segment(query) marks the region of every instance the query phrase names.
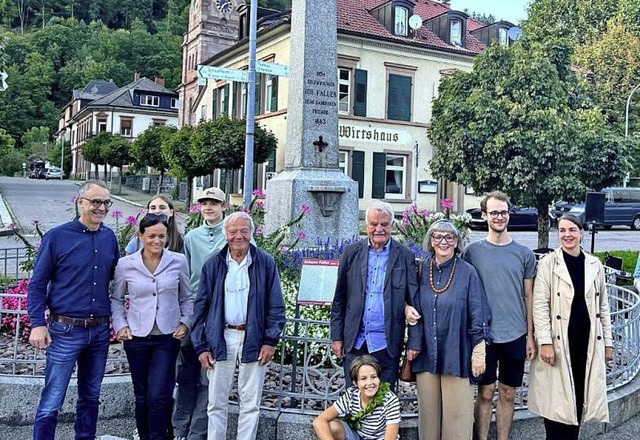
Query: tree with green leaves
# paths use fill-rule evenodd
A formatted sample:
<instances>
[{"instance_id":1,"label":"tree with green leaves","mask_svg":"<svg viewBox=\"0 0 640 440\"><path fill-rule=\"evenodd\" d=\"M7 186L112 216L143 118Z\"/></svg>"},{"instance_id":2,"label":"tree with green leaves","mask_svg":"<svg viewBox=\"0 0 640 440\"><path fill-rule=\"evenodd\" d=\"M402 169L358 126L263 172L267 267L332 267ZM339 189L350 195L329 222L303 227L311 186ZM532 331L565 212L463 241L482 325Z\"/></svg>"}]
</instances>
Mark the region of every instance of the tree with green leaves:
<instances>
[{"instance_id":1,"label":"tree with green leaves","mask_svg":"<svg viewBox=\"0 0 640 440\"><path fill-rule=\"evenodd\" d=\"M237 170L243 167L245 155L246 121L241 119L223 117L201 123L196 127L192 143L191 156L199 167L210 170L217 169L226 170L226 174L229 180L233 170ZM262 163L266 161L271 153L277 149L277 140L272 132L264 129L256 122L254 132L254 163ZM230 186L228 181L226 187Z\"/></svg>"},{"instance_id":2,"label":"tree with green leaves","mask_svg":"<svg viewBox=\"0 0 640 440\"><path fill-rule=\"evenodd\" d=\"M48 162L53 166L57 166L61 168L65 176L69 176L71 172L72 166L72 156L71 145L69 141L61 140L52 145L49 149L47 157ZM62 150L64 147L64 154L62 154ZM63 162L61 165L61 160Z\"/></svg>"},{"instance_id":3,"label":"tree with green leaves","mask_svg":"<svg viewBox=\"0 0 640 440\"><path fill-rule=\"evenodd\" d=\"M192 202L192 187L191 183L194 178L209 173L212 168L199 166L191 156L193 136L196 127L189 125L185 125L170 137L163 145L163 153L169 164L169 172L179 179L184 179L188 182L186 186L187 190L186 198L187 206Z\"/></svg>"},{"instance_id":4,"label":"tree with green leaves","mask_svg":"<svg viewBox=\"0 0 640 440\"><path fill-rule=\"evenodd\" d=\"M105 161L111 168L115 167L119 168L120 177L118 193L122 193L122 167L129 164L131 161L131 156L130 152L131 144L128 139L118 135L113 135L110 141L101 147L101 154Z\"/></svg>"},{"instance_id":5,"label":"tree with green leaves","mask_svg":"<svg viewBox=\"0 0 640 440\"><path fill-rule=\"evenodd\" d=\"M30 152L30 155L36 157L43 158L47 157L50 142L49 135L49 128L42 126L38 127L31 127L21 138L22 148Z\"/></svg>"},{"instance_id":6,"label":"tree with green leaves","mask_svg":"<svg viewBox=\"0 0 640 440\"><path fill-rule=\"evenodd\" d=\"M502 190L509 194L515 203L538 208L538 247L547 247L549 226L547 216L548 206L557 198L573 199L583 194L587 186L598 188L619 180L628 169L628 144L609 130L599 109L588 107L580 80L570 69L571 42L560 38L552 38L542 44L524 40L510 48L494 45L475 59L473 72L457 72L441 82L438 98L434 102L432 124L428 136L434 148L434 158L430 164L434 176L470 186L479 192Z\"/></svg>"},{"instance_id":7,"label":"tree with green leaves","mask_svg":"<svg viewBox=\"0 0 640 440\"><path fill-rule=\"evenodd\" d=\"M84 159L94 164L95 168L95 179L99 181L99 165L104 165L104 181L107 182L107 163L102 153L112 141L113 135L107 132L102 132L89 138L82 146L82 154Z\"/></svg>"},{"instance_id":8,"label":"tree with green leaves","mask_svg":"<svg viewBox=\"0 0 640 440\"><path fill-rule=\"evenodd\" d=\"M163 184L164 176L170 165L163 154L163 144L169 140L177 130L174 126L159 125L150 127L140 134L131 146L131 157L138 167L150 167L155 169L160 172L160 179L157 192L160 193Z\"/></svg>"},{"instance_id":9,"label":"tree with green leaves","mask_svg":"<svg viewBox=\"0 0 640 440\"><path fill-rule=\"evenodd\" d=\"M15 142L11 136L7 134L5 130L0 128L0 159L4 160L4 157L9 155L10 153L14 151L14 146Z\"/></svg>"}]
</instances>

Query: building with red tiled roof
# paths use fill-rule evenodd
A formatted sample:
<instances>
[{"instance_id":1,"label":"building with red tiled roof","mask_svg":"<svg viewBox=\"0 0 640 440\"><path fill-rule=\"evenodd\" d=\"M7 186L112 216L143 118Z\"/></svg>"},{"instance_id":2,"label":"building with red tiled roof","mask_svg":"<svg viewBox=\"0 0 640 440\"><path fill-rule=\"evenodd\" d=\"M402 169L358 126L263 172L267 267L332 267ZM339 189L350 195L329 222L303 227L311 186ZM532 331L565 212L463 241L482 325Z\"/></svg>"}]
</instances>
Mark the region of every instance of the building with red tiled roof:
<instances>
[{"instance_id":1,"label":"building with red tiled roof","mask_svg":"<svg viewBox=\"0 0 640 440\"><path fill-rule=\"evenodd\" d=\"M428 0L337 0L338 72L340 167L359 184L359 196L364 208L375 198L391 202L398 212L413 203L430 210L437 209L442 198L452 198L459 209L463 209L465 190L454 184L434 179L427 164L434 154L426 134L431 119L432 101L436 96L441 78L456 70L471 70L474 58L494 41L509 45L507 33L512 24L504 21L487 26L472 19L464 12L452 10L447 4ZM284 153L286 149L286 123L288 92L288 81L286 77L257 74L256 120L263 126L272 130L278 139L279 147L275 156L262 166L257 167L255 188L264 188L267 179L284 168ZM246 83L209 79L188 109L190 116L180 119L196 121L226 116L244 117L246 105ZM289 65L290 44L295 44L296 36L290 33L290 12L267 14L263 12L258 24L257 60ZM248 68L248 7L241 6L230 14L239 14L240 29L237 43L207 59L202 64L240 70ZM233 188L225 188L226 192L241 193L242 179L239 171L233 178ZM225 176L223 172L214 172L212 185L225 186Z\"/></svg>"}]
</instances>

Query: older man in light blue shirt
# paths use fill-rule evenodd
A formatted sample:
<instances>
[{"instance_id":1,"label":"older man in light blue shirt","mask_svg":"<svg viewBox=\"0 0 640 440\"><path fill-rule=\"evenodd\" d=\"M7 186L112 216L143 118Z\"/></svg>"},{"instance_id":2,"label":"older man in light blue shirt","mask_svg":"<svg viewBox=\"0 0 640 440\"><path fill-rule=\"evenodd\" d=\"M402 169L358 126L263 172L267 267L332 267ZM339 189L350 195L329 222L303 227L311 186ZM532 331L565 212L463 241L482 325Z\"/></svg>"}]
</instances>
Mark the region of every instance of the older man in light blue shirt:
<instances>
[{"instance_id":1,"label":"older man in light blue shirt","mask_svg":"<svg viewBox=\"0 0 640 440\"><path fill-rule=\"evenodd\" d=\"M331 314L331 336L333 353L340 358L344 357L345 378L349 377L349 369L353 358L363 354L372 354L381 365L381 379L391 384L393 390L398 379L399 361L404 346L405 322L404 308L406 304L413 305L418 290L416 265L414 253L391 238L391 229L394 219L394 210L388 203L374 202L366 211L367 238L347 246L341 258Z\"/></svg>"}]
</instances>

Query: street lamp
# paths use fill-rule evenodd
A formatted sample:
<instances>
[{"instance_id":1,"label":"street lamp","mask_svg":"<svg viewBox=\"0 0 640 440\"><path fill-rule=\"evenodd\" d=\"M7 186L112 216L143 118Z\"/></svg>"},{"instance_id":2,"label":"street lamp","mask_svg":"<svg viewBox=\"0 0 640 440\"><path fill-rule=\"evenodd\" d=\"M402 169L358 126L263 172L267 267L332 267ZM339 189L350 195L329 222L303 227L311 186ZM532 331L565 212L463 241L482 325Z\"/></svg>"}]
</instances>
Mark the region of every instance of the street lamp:
<instances>
[{"instance_id":1,"label":"street lamp","mask_svg":"<svg viewBox=\"0 0 640 440\"><path fill-rule=\"evenodd\" d=\"M640 89L640 83L639 83L632 89L629 95L626 103L625 118L625 139L628 138L629 132L629 110L632 97L635 92L639 87ZM625 179L624 180L624 185L622 186L626 187L629 179L629 173L627 173L627 175Z\"/></svg>"},{"instance_id":2,"label":"street lamp","mask_svg":"<svg viewBox=\"0 0 640 440\"><path fill-rule=\"evenodd\" d=\"M629 95L626 103L625 122L625 138L628 137L629 127L629 110L632 96L637 89L640 88L640 83L639 83L632 89Z\"/></svg>"}]
</instances>

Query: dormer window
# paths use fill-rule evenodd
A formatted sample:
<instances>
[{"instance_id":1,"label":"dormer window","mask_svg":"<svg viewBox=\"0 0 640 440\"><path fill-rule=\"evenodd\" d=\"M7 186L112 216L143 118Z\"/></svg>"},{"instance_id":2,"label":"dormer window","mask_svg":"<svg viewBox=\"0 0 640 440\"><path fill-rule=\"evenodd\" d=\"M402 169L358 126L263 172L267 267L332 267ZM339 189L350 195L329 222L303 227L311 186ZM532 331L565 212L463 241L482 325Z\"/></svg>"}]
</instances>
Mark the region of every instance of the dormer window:
<instances>
[{"instance_id":1,"label":"dormer window","mask_svg":"<svg viewBox=\"0 0 640 440\"><path fill-rule=\"evenodd\" d=\"M508 46L509 44L508 31L506 28L499 28L498 31L498 39L499 45L504 46Z\"/></svg>"},{"instance_id":2,"label":"dormer window","mask_svg":"<svg viewBox=\"0 0 640 440\"><path fill-rule=\"evenodd\" d=\"M407 36L408 32L408 9L404 7L400 6L395 6L394 11L394 23L395 35L402 36Z\"/></svg>"},{"instance_id":3,"label":"dormer window","mask_svg":"<svg viewBox=\"0 0 640 440\"><path fill-rule=\"evenodd\" d=\"M456 19L451 19L450 24L450 44L458 46L462 46L462 28L463 28L461 19L454 18Z\"/></svg>"}]
</instances>

